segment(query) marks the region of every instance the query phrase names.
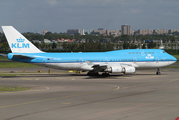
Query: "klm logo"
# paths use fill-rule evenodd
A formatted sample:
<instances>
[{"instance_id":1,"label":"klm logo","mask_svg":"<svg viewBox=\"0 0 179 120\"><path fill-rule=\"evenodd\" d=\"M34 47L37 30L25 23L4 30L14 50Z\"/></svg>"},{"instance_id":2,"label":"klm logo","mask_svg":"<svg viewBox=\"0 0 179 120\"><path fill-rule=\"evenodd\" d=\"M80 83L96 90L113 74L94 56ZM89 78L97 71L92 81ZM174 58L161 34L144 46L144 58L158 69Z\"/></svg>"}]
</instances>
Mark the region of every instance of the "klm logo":
<instances>
[{"instance_id":1,"label":"klm logo","mask_svg":"<svg viewBox=\"0 0 179 120\"><path fill-rule=\"evenodd\" d=\"M13 43L11 44L11 48L30 48L30 44L28 43L24 43L25 39L22 39L21 37L18 39L16 39L17 43Z\"/></svg>"},{"instance_id":2,"label":"klm logo","mask_svg":"<svg viewBox=\"0 0 179 120\"><path fill-rule=\"evenodd\" d=\"M24 42L25 40L26 39L22 39L20 36L20 39L16 39L17 42Z\"/></svg>"},{"instance_id":3,"label":"klm logo","mask_svg":"<svg viewBox=\"0 0 179 120\"><path fill-rule=\"evenodd\" d=\"M151 54L148 54L146 57L146 59L154 59L154 56L151 56Z\"/></svg>"}]
</instances>

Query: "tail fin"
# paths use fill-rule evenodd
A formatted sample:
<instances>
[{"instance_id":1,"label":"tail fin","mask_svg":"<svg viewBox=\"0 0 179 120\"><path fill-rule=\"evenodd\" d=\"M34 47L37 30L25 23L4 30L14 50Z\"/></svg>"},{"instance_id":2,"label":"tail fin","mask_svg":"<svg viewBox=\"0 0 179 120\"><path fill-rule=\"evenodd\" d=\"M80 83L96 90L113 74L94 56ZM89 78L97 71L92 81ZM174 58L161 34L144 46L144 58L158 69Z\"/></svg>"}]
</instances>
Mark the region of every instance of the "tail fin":
<instances>
[{"instance_id":1,"label":"tail fin","mask_svg":"<svg viewBox=\"0 0 179 120\"><path fill-rule=\"evenodd\" d=\"M9 45L12 52L13 53L41 53L42 51L40 50L35 46L27 39L13 27L11 26L2 26L2 28L4 32Z\"/></svg>"}]
</instances>

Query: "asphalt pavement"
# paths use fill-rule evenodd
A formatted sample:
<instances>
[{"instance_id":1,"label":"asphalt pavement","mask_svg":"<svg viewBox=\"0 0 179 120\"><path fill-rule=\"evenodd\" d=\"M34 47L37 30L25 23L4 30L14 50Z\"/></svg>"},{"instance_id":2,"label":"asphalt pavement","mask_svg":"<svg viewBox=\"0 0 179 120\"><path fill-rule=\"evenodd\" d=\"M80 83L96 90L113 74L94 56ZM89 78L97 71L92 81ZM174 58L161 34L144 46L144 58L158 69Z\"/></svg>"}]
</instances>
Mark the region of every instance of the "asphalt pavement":
<instances>
[{"instance_id":1,"label":"asphalt pavement","mask_svg":"<svg viewBox=\"0 0 179 120\"><path fill-rule=\"evenodd\" d=\"M30 90L25 91L13 92L4 92L0 93L0 120L132 120L175 120L179 115L179 74L179 69L162 69L162 75L155 75L155 70L139 70L133 75L113 74L107 77L100 76L96 76L92 77L86 76L86 73L79 74L71 73L63 73L41 74L31 73L27 75L15 76L0 76L0 85L13 86L21 86L30 87ZM22 71L24 68L18 68L18 70L13 71ZM29 68L28 72L29 71L39 68ZM8 71L7 68L3 70Z\"/></svg>"}]
</instances>

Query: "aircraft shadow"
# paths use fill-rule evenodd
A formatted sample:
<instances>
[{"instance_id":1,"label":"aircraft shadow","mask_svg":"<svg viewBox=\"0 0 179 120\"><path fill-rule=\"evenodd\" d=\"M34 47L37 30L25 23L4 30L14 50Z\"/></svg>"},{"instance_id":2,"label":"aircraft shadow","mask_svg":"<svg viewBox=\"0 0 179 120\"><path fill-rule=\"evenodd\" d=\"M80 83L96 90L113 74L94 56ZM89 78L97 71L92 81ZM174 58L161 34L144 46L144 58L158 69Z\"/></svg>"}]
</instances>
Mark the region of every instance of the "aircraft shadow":
<instances>
[{"instance_id":1,"label":"aircraft shadow","mask_svg":"<svg viewBox=\"0 0 179 120\"><path fill-rule=\"evenodd\" d=\"M95 76L89 76L85 74L32 74L26 75L12 76L0 76L2 78L16 78L20 77L18 78L24 77L28 77L26 78L31 77L50 77L48 78L53 77L67 77L71 76L76 77L74 76L78 77L82 76L86 76L85 80L86 79L94 79L109 78L115 78L119 77L117 78L128 77L139 76L143 76L147 75L148 76L152 76L156 75L157 76L155 73L151 74L153 73L150 73L146 74L130 74L132 75L126 74L112 74L108 76L99 75ZM162 75L158 75L158 76L162 76L167 74L160 74Z\"/></svg>"}]
</instances>

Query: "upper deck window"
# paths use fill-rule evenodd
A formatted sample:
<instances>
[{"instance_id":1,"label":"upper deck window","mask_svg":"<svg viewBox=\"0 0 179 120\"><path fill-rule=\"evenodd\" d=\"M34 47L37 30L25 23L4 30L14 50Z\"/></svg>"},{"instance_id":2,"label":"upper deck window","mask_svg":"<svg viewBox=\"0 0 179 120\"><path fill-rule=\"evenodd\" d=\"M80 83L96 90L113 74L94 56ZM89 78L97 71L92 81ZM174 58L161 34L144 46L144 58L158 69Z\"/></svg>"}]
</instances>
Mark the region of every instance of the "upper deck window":
<instances>
[{"instance_id":1,"label":"upper deck window","mask_svg":"<svg viewBox=\"0 0 179 120\"><path fill-rule=\"evenodd\" d=\"M141 54L141 52L128 52L128 54Z\"/></svg>"},{"instance_id":2,"label":"upper deck window","mask_svg":"<svg viewBox=\"0 0 179 120\"><path fill-rule=\"evenodd\" d=\"M154 52L145 52L145 54L154 54Z\"/></svg>"}]
</instances>

